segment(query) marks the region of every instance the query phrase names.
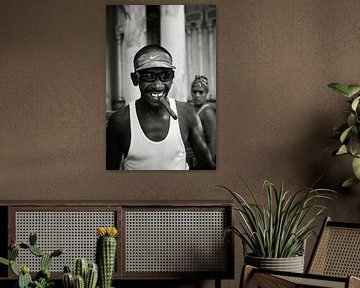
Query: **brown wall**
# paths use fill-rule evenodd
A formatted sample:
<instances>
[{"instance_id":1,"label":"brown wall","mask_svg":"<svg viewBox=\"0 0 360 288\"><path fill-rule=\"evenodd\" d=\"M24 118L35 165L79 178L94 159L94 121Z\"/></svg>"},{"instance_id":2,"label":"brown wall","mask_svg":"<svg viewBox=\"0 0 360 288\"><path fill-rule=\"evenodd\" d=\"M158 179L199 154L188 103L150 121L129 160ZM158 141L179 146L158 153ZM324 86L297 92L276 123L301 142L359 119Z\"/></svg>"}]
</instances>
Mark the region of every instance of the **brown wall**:
<instances>
[{"instance_id":1,"label":"brown wall","mask_svg":"<svg viewBox=\"0 0 360 288\"><path fill-rule=\"evenodd\" d=\"M360 4L358 0L337 1L321 0L288 1L284 0L229 0L202 2L217 5L217 62L218 168L216 172L134 172L130 173L106 172L105 166L105 4L129 4L118 1L0 0L0 194L2 200L48 199L163 200L184 200L231 199L224 195L207 188L214 183L237 187L241 184L236 175L243 176L261 198L265 199L261 186L264 179L269 179L278 184L283 178L288 189L297 189L310 184L323 173L322 186L337 189L340 193L328 212L335 220L360 221L359 186L346 190L339 189L340 184L352 172L347 158L334 158L325 148L332 144L332 127L342 119L346 105L343 99L326 87L331 82L360 83L360 22L356 20L360 14ZM174 1L131 1L132 4L168 4ZM237 281L226 281L227 287L236 287L239 276L237 272ZM186 0L181 4L195 4L195 1ZM237 260L236 269L240 270L241 260Z\"/></svg>"}]
</instances>

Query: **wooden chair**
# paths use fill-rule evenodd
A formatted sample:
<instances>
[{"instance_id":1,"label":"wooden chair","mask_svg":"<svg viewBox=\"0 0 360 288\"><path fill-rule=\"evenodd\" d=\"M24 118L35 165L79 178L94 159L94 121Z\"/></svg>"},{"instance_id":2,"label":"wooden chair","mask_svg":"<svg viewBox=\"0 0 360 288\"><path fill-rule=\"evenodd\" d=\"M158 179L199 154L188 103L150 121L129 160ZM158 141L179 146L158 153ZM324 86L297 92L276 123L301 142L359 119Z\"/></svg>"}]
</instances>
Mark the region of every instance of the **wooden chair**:
<instances>
[{"instance_id":1,"label":"wooden chair","mask_svg":"<svg viewBox=\"0 0 360 288\"><path fill-rule=\"evenodd\" d=\"M262 288L285 287L326 287L339 288L337 287L351 288L360 287L360 256L360 223L347 223L331 221L331 218L326 218L323 225L305 273L282 272L260 269L247 265L243 268L240 287L245 288L250 287Z\"/></svg>"}]
</instances>

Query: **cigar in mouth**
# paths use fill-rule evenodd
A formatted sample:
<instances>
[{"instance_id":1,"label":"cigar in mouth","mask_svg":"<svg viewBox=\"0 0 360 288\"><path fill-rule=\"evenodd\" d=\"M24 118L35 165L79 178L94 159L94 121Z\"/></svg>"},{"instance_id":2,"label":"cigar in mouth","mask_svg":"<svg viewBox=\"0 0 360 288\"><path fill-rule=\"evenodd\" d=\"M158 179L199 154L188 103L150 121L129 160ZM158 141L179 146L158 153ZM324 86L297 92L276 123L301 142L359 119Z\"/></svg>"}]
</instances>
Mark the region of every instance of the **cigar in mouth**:
<instances>
[{"instance_id":1,"label":"cigar in mouth","mask_svg":"<svg viewBox=\"0 0 360 288\"><path fill-rule=\"evenodd\" d=\"M162 97L158 97L158 98L160 102L164 107L173 119L176 120L178 118L174 111L171 108L168 103L165 99L165 98Z\"/></svg>"}]
</instances>

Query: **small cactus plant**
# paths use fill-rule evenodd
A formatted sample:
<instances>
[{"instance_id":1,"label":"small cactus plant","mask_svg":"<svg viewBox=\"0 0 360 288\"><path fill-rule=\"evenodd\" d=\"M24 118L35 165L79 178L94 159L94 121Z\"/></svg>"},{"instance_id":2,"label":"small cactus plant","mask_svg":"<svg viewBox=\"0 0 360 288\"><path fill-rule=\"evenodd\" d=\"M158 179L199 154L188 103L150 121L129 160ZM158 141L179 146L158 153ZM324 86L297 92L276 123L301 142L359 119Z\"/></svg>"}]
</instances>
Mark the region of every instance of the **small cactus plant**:
<instances>
[{"instance_id":1,"label":"small cactus plant","mask_svg":"<svg viewBox=\"0 0 360 288\"><path fill-rule=\"evenodd\" d=\"M66 266L64 267L63 280L63 288L95 288L97 283L98 275L98 269L97 264L92 262L88 262L86 258L77 258L74 264L74 270L72 274L70 267Z\"/></svg>"},{"instance_id":2,"label":"small cactus plant","mask_svg":"<svg viewBox=\"0 0 360 288\"><path fill-rule=\"evenodd\" d=\"M88 269L85 278L85 288L95 288L96 286L97 281L98 277L98 267L96 263L89 263L88 265Z\"/></svg>"},{"instance_id":3,"label":"small cactus plant","mask_svg":"<svg viewBox=\"0 0 360 288\"><path fill-rule=\"evenodd\" d=\"M17 243L13 241L10 246L8 253L8 259L0 257L0 263L9 266L12 271L18 278L18 288L45 288L52 287L54 283L50 279L50 272L49 270L53 257L57 257L64 253L63 249L58 249L51 253L52 254L45 253L38 247L36 246L37 238L36 233L32 232L29 237L29 244L23 242ZM40 265L41 269L35 276L34 281L31 276L29 267L25 265L20 267L16 262L20 249L25 249L34 255L41 258Z\"/></svg>"},{"instance_id":4,"label":"small cactus plant","mask_svg":"<svg viewBox=\"0 0 360 288\"><path fill-rule=\"evenodd\" d=\"M85 288L84 280L82 276L78 275L77 274L74 278L74 284L73 282L74 288Z\"/></svg>"},{"instance_id":5,"label":"small cactus plant","mask_svg":"<svg viewBox=\"0 0 360 288\"><path fill-rule=\"evenodd\" d=\"M75 261L74 274L77 276L81 276L84 280L87 270L88 262L86 258L79 258Z\"/></svg>"},{"instance_id":6,"label":"small cactus plant","mask_svg":"<svg viewBox=\"0 0 360 288\"><path fill-rule=\"evenodd\" d=\"M96 260L99 270L99 286L102 288L111 288L112 276L114 269L116 254L116 237L118 233L117 229L114 227L102 227L97 229L97 236L98 236L96 248Z\"/></svg>"}]
</instances>

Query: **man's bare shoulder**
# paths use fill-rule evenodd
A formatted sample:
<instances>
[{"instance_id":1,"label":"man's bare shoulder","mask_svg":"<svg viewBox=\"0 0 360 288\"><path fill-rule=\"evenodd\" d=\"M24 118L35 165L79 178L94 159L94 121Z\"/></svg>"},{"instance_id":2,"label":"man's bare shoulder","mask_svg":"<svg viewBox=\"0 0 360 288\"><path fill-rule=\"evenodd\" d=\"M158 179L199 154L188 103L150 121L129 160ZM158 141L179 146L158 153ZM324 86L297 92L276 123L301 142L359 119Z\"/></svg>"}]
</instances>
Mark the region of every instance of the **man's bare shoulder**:
<instances>
[{"instance_id":1,"label":"man's bare shoulder","mask_svg":"<svg viewBox=\"0 0 360 288\"><path fill-rule=\"evenodd\" d=\"M206 107L199 115L200 118L202 119L215 120L216 118L216 113L214 109L210 106Z\"/></svg>"}]
</instances>

